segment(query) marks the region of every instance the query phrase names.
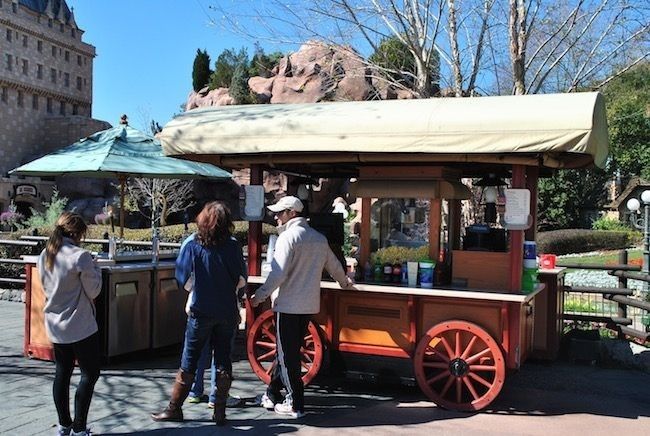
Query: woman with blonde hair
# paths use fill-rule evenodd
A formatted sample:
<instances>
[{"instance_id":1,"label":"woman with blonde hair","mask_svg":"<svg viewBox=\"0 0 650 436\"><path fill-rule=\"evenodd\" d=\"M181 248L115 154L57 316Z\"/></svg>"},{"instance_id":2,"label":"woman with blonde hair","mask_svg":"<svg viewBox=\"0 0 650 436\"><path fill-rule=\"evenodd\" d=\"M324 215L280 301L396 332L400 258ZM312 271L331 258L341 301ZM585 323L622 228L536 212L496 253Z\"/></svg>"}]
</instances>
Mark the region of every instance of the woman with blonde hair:
<instances>
[{"instance_id":1,"label":"woman with blonde hair","mask_svg":"<svg viewBox=\"0 0 650 436\"><path fill-rule=\"evenodd\" d=\"M182 405L189 393L203 347L209 341L213 355L213 364L216 369L216 387L213 419L218 426L225 425L225 409L232 378L232 363L230 357L233 337L239 318L236 292L241 279L247 277L241 246L232 236L233 226L230 211L223 203L214 201L206 204L197 218L197 232L195 237L186 242L176 261L176 278L180 286L192 291L180 367L175 378L169 403L163 411L152 415L154 421L183 421ZM193 283L187 284L192 277Z\"/></svg>"},{"instance_id":2,"label":"woman with blonde hair","mask_svg":"<svg viewBox=\"0 0 650 436\"><path fill-rule=\"evenodd\" d=\"M93 300L100 294L102 284L100 271L89 252L79 247L80 241L85 235L87 227L82 217L76 213L64 212L57 220L55 228L37 262L37 266L45 295L44 318L47 335L53 344L56 367L56 372L53 385L53 395L59 422L58 435L89 435L90 431L86 426L88 413L95 386L100 370L100 344ZM69 393L71 377L76 359L81 371L81 378L75 394L75 418L71 419Z\"/></svg>"}]
</instances>

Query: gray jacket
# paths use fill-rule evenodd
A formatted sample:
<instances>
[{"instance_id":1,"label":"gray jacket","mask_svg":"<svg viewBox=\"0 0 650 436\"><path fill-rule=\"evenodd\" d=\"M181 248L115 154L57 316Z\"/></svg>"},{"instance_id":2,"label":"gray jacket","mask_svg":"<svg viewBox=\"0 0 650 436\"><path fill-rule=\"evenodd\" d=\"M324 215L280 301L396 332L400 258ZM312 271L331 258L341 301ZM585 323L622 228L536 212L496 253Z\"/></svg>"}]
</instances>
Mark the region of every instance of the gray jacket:
<instances>
[{"instance_id":1,"label":"gray jacket","mask_svg":"<svg viewBox=\"0 0 650 436\"><path fill-rule=\"evenodd\" d=\"M62 344L74 343L86 338L98 331L98 326L95 317L95 306L93 300L100 294L102 282L100 270L89 252L73 244L72 240L64 237L63 244L55 257L53 268L50 272L46 267L45 262L46 254L44 249L39 256L37 266L45 295L46 301L44 308L46 331L51 342Z\"/></svg>"},{"instance_id":2,"label":"gray jacket","mask_svg":"<svg viewBox=\"0 0 650 436\"><path fill-rule=\"evenodd\" d=\"M255 300L263 301L273 292L273 310L277 312L295 314L314 314L320 312L320 282L322 273L324 269L337 281L342 288L346 287L349 283L343 267L330 248L326 239L323 235L309 226L305 218L297 217L288 221L284 230L279 236L277 240L270 273L265 282L255 293Z\"/></svg>"}]
</instances>

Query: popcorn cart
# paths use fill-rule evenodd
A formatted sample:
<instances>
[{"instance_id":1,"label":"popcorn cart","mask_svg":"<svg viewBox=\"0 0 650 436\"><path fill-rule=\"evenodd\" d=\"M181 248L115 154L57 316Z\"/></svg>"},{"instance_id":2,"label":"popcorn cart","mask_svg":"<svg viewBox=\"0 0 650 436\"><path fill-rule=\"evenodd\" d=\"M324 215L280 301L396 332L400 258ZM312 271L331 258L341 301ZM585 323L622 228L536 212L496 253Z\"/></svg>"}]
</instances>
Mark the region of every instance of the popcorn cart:
<instances>
[{"instance_id":1,"label":"popcorn cart","mask_svg":"<svg viewBox=\"0 0 650 436\"><path fill-rule=\"evenodd\" d=\"M321 281L321 311L312 318L302 351L303 381L308 384L324 365L359 374L395 373L404 380L415 380L425 395L442 408L471 411L486 408L498 395L509 371L518 369L531 353L557 351L543 348L561 333L555 314L562 271L556 268L527 283L524 241L535 241L537 181L557 169L602 165L607 155L608 143L603 98L597 93L575 94L280 105L237 106L190 111L172 120L160 135L165 153L231 168L250 168L250 186L261 185L264 170L284 172L289 176L343 178L349 181L349 193L361 201L357 262L363 271L353 289L340 290L335 282ZM275 353L274 318L269 306L253 309L247 306L247 352L252 368L262 381L269 382ZM390 252L402 256L416 251L437 264L430 282L421 275L419 283L376 273L377 259ZM252 289L263 283L261 222L250 221L248 246L249 284ZM473 194L462 181L477 178L486 209L481 221L461 229L463 202Z\"/></svg>"}]
</instances>

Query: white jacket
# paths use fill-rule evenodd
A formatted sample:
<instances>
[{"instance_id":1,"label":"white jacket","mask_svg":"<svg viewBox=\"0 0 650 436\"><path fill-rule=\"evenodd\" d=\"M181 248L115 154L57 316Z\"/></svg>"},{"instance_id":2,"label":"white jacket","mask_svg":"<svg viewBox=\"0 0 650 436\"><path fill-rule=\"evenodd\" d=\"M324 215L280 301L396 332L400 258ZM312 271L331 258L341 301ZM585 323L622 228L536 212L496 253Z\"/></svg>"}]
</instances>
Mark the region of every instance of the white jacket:
<instances>
[{"instance_id":1,"label":"white jacket","mask_svg":"<svg viewBox=\"0 0 650 436\"><path fill-rule=\"evenodd\" d=\"M320 280L324 269L337 281L342 288L348 287L350 283L341 264L330 248L325 236L310 227L305 218L297 217L288 221L285 229L279 236L276 243L274 255L271 265L271 271L265 282L255 293L255 300L264 301L272 292L273 308L275 312L294 314L317 314L320 310Z\"/></svg>"},{"instance_id":2,"label":"white jacket","mask_svg":"<svg viewBox=\"0 0 650 436\"><path fill-rule=\"evenodd\" d=\"M37 260L37 266L46 300L44 308L44 318L46 331L51 342L62 344L74 343L86 338L98 331L98 327L95 317L95 309L94 300L100 293L102 285L101 272L89 252L77 246L69 238L63 238L63 244L55 257L52 271L45 266L46 253L44 249Z\"/></svg>"}]
</instances>

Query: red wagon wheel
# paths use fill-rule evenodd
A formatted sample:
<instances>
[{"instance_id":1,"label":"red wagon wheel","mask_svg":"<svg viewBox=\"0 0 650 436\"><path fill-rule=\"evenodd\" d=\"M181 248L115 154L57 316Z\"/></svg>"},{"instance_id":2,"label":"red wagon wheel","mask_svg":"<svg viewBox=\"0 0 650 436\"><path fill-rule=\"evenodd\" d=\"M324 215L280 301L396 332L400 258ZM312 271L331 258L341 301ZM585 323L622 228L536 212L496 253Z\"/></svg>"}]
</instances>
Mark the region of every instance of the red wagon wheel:
<instances>
[{"instance_id":1,"label":"red wagon wheel","mask_svg":"<svg viewBox=\"0 0 650 436\"><path fill-rule=\"evenodd\" d=\"M275 313L268 309L258 317L250 328L247 339L247 349L248 359L255 374L267 385L270 381L276 355L276 336ZM307 335L305 336L301 351L302 379L305 386L318 374L323 358L323 345L317 328L313 322L309 322Z\"/></svg>"},{"instance_id":2,"label":"red wagon wheel","mask_svg":"<svg viewBox=\"0 0 650 436\"><path fill-rule=\"evenodd\" d=\"M501 350L496 342L484 329L470 322L457 320L440 323L429 329L418 343L414 359L414 368L417 381L421 389L433 402L442 407L453 410L472 411L483 409L491 403L499 393L505 380L505 361Z\"/></svg>"}]
</instances>

